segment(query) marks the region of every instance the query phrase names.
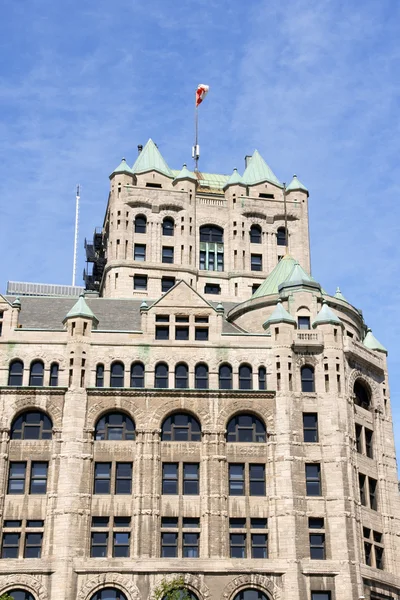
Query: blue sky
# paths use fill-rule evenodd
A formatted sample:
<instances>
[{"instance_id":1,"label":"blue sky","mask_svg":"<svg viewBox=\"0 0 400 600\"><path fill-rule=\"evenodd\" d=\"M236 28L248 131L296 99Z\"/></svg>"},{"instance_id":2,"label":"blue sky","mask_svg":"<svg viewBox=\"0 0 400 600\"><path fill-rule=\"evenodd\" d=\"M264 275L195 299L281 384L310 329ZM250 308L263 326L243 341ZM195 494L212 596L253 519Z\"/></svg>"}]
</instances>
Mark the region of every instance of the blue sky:
<instances>
[{"instance_id":1,"label":"blue sky","mask_svg":"<svg viewBox=\"0 0 400 600\"><path fill-rule=\"evenodd\" d=\"M83 240L102 222L108 191L108 175L124 155L131 165L137 156L137 145L153 137L172 169L190 161L190 149L193 142L193 95L198 82L210 84L210 93L200 109L201 170L228 173L236 166L242 173L245 155L258 149L281 181L289 181L294 172L310 190L310 224L313 274L331 294L339 284L345 296L363 311L367 323L389 351L392 399L397 445L400 449L400 383L396 378L400 365L400 329L398 316L400 291L397 244L399 239L398 164L400 152L398 23L400 19L400 4L389 0L350 3L338 0L252 0L246 3L239 0L136 0L96 0L56 2L47 0L5 0L2 5L2 35L0 39L0 289L4 293L7 280L71 283L75 185L79 182L82 188L79 276L84 266Z\"/></svg>"}]
</instances>

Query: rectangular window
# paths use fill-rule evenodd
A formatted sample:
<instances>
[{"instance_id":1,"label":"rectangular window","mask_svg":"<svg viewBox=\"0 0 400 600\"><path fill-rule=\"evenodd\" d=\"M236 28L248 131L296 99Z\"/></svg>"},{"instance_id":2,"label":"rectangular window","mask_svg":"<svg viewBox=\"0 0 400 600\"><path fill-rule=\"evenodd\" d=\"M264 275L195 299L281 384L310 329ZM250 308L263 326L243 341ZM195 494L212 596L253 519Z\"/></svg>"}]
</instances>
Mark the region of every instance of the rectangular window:
<instances>
[{"instance_id":1,"label":"rectangular window","mask_svg":"<svg viewBox=\"0 0 400 600\"><path fill-rule=\"evenodd\" d=\"M178 495L178 463L163 463L162 468L162 494L174 495Z\"/></svg>"},{"instance_id":2,"label":"rectangular window","mask_svg":"<svg viewBox=\"0 0 400 600\"><path fill-rule=\"evenodd\" d=\"M360 501L363 506L367 506L366 485L366 476L360 473L359 476L359 485L360 497Z\"/></svg>"},{"instance_id":3,"label":"rectangular window","mask_svg":"<svg viewBox=\"0 0 400 600\"><path fill-rule=\"evenodd\" d=\"M2 558L18 558L19 552L19 548L21 533L18 532L14 533L3 533L2 546L2 555L1 553Z\"/></svg>"},{"instance_id":4,"label":"rectangular window","mask_svg":"<svg viewBox=\"0 0 400 600\"><path fill-rule=\"evenodd\" d=\"M368 478L369 488L369 496L370 508L376 511L377 509L377 480L374 479L370 477Z\"/></svg>"},{"instance_id":5,"label":"rectangular window","mask_svg":"<svg viewBox=\"0 0 400 600\"><path fill-rule=\"evenodd\" d=\"M176 323L189 323L189 316L183 315L176 315L175 320Z\"/></svg>"},{"instance_id":6,"label":"rectangular window","mask_svg":"<svg viewBox=\"0 0 400 600\"><path fill-rule=\"evenodd\" d=\"M252 285L252 294L254 294L259 288L261 284L260 283L256 283Z\"/></svg>"},{"instance_id":7,"label":"rectangular window","mask_svg":"<svg viewBox=\"0 0 400 600\"><path fill-rule=\"evenodd\" d=\"M168 532L163 532L161 535L161 557L166 558L173 558L177 557L178 553L177 554L178 546L177 547L178 533Z\"/></svg>"},{"instance_id":8,"label":"rectangular window","mask_svg":"<svg viewBox=\"0 0 400 600\"><path fill-rule=\"evenodd\" d=\"M142 291L147 290L147 283L148 279L147 275L134 275L134 290L140 290Z\"/></svg>"},{"instance_id":9,"label":"rectangular window","mask_svg":"<svg viewBox=\"0 0 400 600\"><path fill-rule=\"evenodd\" d=\"M8 483L8 487L7 494L24 494L25 492L26 465L26 462L10 462L9 475Z\"/></svg>"},{"instance_id":10,"label":"rectangular window","mask_svg":"<svg viewBox=\"0 0 400 600\"><path fill-rule=\"evenodd\" d=\"M310 317L308 316L299 316L298 319L298 329L306 329L306 330L310 329Z\"/></svg>"},{"instance_id":11,"label":"rectangular window","mask_svg":"<svg viewBox=\"0 0 400 600\"><path fill-rule=\"evenodd\" d=\"M111 472L111 463L107 462L96 462L95 465L94 493L95 494L110 494Z\"/></svg>"},{"instance_id":12,"label":"rectangular window","mask_svg":"<svg viewBox=\"0 0 400 600\"><path fill-rule=\"evenodd\" d=\"M357 452L361 454L363 450L362 437L363 431L363 427L360 425L356 424L355 426L356 442L356 446Z\"/></svg>"},{"instance_id":13,"label":"rectangular window","mask_svg":"<svg viewBox=\"0 0 400 600\"><path fill-rule=\"evenodd\" d=\"M183 495L199 495L199 463L183 463Z\"/></svg>"},{"instance_id":14,"label":"rectangular window","mask_svg":"<svg viewBox=\"0 0 400 600\"><path fill-rule=\"evenodd\" d=\"M207 294L212 294L217 295L221 294L221 288L220 284L212 283L206 283L204 287L204 293Z\"/></svg>"},{"instance_id":15,"label":"rectangular window","mask_svg":"<svg viewBox=\"0 0 400 600\"><path fill-rule=\"evenodd\" d=\"M366 456L372 459L373 457L373 447L372 443L373 437L373 431L366 428L365 429L365 446Z\"/></svg>"},{"instance_id":16,"label":"rectangular window","mask_svg":"<svg viewBox=\"0 0 400 600\"><path fill-rule=\"evenodd\" d=\"M304 442L314 443L318 442L318 417L317 413L303 413L303 428Z\"/></svg>"},{"instance_id":17,"label":"rectangular window","mask_svg":"<svg viewBox=\"0 0 400 600\"><path fill-rule=\"evenodd\" d=\"M161 291L164 293L168 291L174 286L176 281L174 277L162 277L161 282Z\"/></svg>"},{"instance_id":18,"label":"rectangular window","mask_svg":"<svg viewBox=\"0 0 400 600\"><path fill-rule=\"evenodd\" d=\"M325 533L309 533L310 549L310 558L316 560L325 560Z\"/></svg>"},{"instance_id":19,"label":"rectangular window","mask_svg":"<svg viewBox=\"0 0 400 600\"><path fill-rule=\"evenodd\" d=\"M30 492L32 494L45 494L47 490L47 486L48 462L41 462L33 461L31 464Z\"/></svg>"},{"instance_id":20,"label":"rectangular window","mask_svg":"<svg viewBox=\"0 0 400 600\"><path fill-rule=\"evenodd\" d=\"M306 485L306 496L321 496L321 480L320 463L310 463L305 465Z\"/></svg>"},{"instance_id":21,"label":"rectangular window","mask_svg":"<svg viewBox=\"0 0 400 600\"><path fill-rule=\"evenodd\" d=\"M156 340L168 340L169 338L169 326L167 325L156 325L156 327L155 336Z\"/></svg>"},{"instance_id":22,"label":"rectangular window","mask_svg":"<svg viewBox=\"0 0 400 600\"><path fill-rule=\"evenodd\" d=\"M251 496L265 496L265 464L249 464L249 479L250 485L249 487Z\"/></svg>"},{"instance_id":23,"label":"rectangular window","mask_svg":"<svg viewBox=\"0 0 400 600\"><path fill-rule=\"evenodd\" d=\"M117 462L116 467L115 494L132 494L132 463Z\"/></svg>"},{"instance_id":24,"label":"rectangular window","mask_svg":"<svg viewBox=\"0 0 400 600\"><path fill-rule=\"evenodd\" d=\"M134 260L137 261L144 262L146 259L146 245L144 244L134 244Z\"/></svg>"},{"instance_id":25,"label":"rectangular window","mask_svg":"<svg viewBox=\"0 0 400 600\"><path fill-rule=\"evenodd\" d=\"M383 538L382 533L375 531L373 531L369 528L363 527L364 546L365 562L368 566L372 566L378 569L383 569L384 567L383 559L384 555Z\"/></svg>"},{"instance_id":26,"label":"rectangular window","mask_svg":"<svg viewBox=\"0 0 400 600\"><path fill-rule=\"evenodd\" d=\"M175 339L178 340L189 340L189 327L187 326L177 326L175 329Z\"/></svg>"},{"instance_id":27,"label":"rectangular window","mask_svg":"<svg viewBox=\"0 0 400 600\"><path fill-rule=\"evenodd\" d=\"M43 537L43 533L37 532L26 532L25 537L25 541L24 558L40 558L41 556L42 543Z\"/></svg>"},{"instance_id":28,"label":"rectangular window","mask_svg":"<svg viewBox=\"0 0 400 600\"><path fill-rule=\"evenodd\" d=\"M90 556L96 558L100 558L107 557L108 537L108 532L106 531L102 532L91 532L91 551Z\"/></svg>"},{"instance_id":29,"label":"rectangular window","mask_svg":"<svg viewBox=\"0 0 400 600\"><path fill-rule=\"evenodd\" d=\"M200 534L196 532L188 532L183 534L183 558L199 558L199 538Z\"/></svg>"},{"instance_id":30,"label":"rectangular window","mask_svg":"<svg viewBox=\"0 0 400 600\"><path fill-rule=\"evenodd\" d=\"M264 559L268 558L267 539L267 534L262 534L259 533L251 535L251 548L252 558Z\"/></svg>"},{"instance_id":31,"label":"rectangular window","mask_svg":"<svg viewBox=\"0 0 400 600\"><path fill-rule=\"evenodd\" d=\"M262 271L262 255L260 254L251 254L251 271Z\"/></svg>"},{"instance_id":32,"label":"rectangular window","mask_svg":"<svg viewBox=\"0 0 400 600\"><path fill-rule=\"evenodd\" d=\"M246 533L230 533L230 558L246 558Z\"/></svg>"},{"instance_id":33,"label":"rectangular window","mask_svg":"<svg viewBox=\"0 0 400 600\"><path fill-rule=\"evenodd\" d=\"M174 247L163 246L162 249L162 263L167 263L172 264L174 261Z\"/></svg>"},{"instance_id":34,"label":"rectangular window","mask_svg":"<svg viewBox=\"0 0 400 600\"><path fill-rule=\"evenodd\" d=\"M195 340L198 341L208 341L209 337L209 332L208 328L195 327Z\"/></svg>"},{"instance_id":35,"label":"rectangular window","mask_svg":"<svg viewBox=\"0 0 400 600\"><path fill-rule=\"evenodd\" d=\"M242 496L245 494L244 477L244 464L237 464L229 464L229 495L234 496Z\"/></svg>"},{"instance_id":36,"label":"rectangular window","mask_svg":"<svg viewBox=\"0 0 400 600\"><path fill-rule=\"evenodd\" d=\"M113 532L113 557L121 558L122 557L129 557L130 553L129 551L130 543L130 532Z\"/></svg>"},{"instance_id":37,"label":"rectangular window","mask_svg":"<svg viewBox=\"0 0 400 600\"><path fill-rule=\"evenodd\" d=\"M326 591L320 592L322 591L312 591L311 594L311 600L331 600L331 593L330 591Z\"/></svg>"}]
</instances>

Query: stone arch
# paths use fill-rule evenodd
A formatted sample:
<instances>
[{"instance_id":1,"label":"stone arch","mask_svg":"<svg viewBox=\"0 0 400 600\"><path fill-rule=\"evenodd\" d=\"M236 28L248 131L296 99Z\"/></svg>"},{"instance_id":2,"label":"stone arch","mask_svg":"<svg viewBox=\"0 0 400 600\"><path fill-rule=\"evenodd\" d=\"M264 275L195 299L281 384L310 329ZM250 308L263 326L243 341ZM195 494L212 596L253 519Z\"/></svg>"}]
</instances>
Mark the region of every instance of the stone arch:
<instances>
[{"instance_id":1,"label":"stone arch","mask_svg":"<svg viewBox=\"0 0 400 600\"><path fill-rule=\"evenodd\" d=\"M369 378L363 373L357 369L353 369L350 374L348 380L348 394L351 398L354 394L353 390L355 382L359 379L370 391L372 399L372 403L376 404L377 400L379 399L378 388L377 384Z\"/></svg>"},{"instance_id":2,"label":"stone arch","mask_svg":"<svg viewBox=\"0 0 400 600\"><path fill-rule=\"evenodd\" d=\"M11 429L11 424L21 413L31 410L39 410L47 414L52 419L53 428L58 429L62 427L63 408L59 404L53 401L49 401L43 396L38 395L33 397L23 398L15 401L10 408L12 411L8 425ZM64 401L61 399L60 404Z\"/></svg>"},{"instance_id":3,"label":"stone arch","mask_svg":"<svg viewBox=\"0 0 400 600\"><path fill-rule=\"evenodd\" d=\"M171 573L164 576L158 576L153 586L149 595L149 598L153 598L155 590L162 581L168 582L172 581L178 577L182 577L184 582L185 587L186 587L198 596L199 600L208 600L210 597L210 593L209 589L205 583L203 577L198 576L191 573L179 574L181 573Z\"/></svg>"},{"instance_id":4,"label":"stone arch","mask_svg":"<svg viewBox=\"0 0 400 600\"><path fill-rule=\"evenodd\" d=\"M258 589L264 593L272 600L281 600L281 591L273 580L260 574L254 574L248 574L237 577L226 585L223 591L222 598L225 600L233 600L233 599L237 593L246 588Z\"/></svg>"},{"instance_id":5,"label":"stone arch","mask_svg":"<svg viewBox=\"0 0 400 600\"><path fill-rule=\"evenodd\" d=\"M225 430L229 420L239 413L244 413L248 412L259 418L266 426L268 431L268 416L266 413L266 406L258 402L254 402L253 400L244 398L242 400L229 403L227 407L223 408L219 413L217 420L217 426L218 430L223 431Z\"/></svg>"},{"instance_id":6,"label":"stone arch","mask_svg":"<svg viewBox=\"0 0 400 600\"><path fill-rule=\"evenodd\" d=\"M185 411L193 415L200 423L202 430L211 427L211 420L209 412L206 408L200 409L196 402L196 398L192 399L180 398L171 400L165 403L155 411L148 421L148 425L153 428L160 429L164 420L174 412Z\"/></svg>"},{"instance_id":7,"label":"stone arch","mask_svg":"<svg viewBox=\"0 0 400 600\"><path fill-rule=\"evenodd\" d=\"M125 412L128 416L132 418L135 424L136 428L145 426L147 420L147 416L142 409L139 408L132 399L119 396L111 396L113 397L103 398L91 406L87 412L87 419L86 426L89 430L94 429L96 422L106 413L114 411L120 411Z\"/></svg>"},{"instance_id":8,"label":"stone arch","mask_svg":"<svg viewBox=\"0 0 400 600\"><path fill-rule=\"evenodd\" d=\"M46 589L40 580L30 575L22 574L11 574L0 578L0 593L2 594L13 589L24 589L33 594L36 600L48 600L48 594Z\"/></svg>"},{"instance_id":9,"label":"stone arch","mask_svg":"<svg viewBox=\"0 0 400 600\"><path fill-rule=\"evenodd\" d=\"M139 590L133 581L128 577L119 573L112 572L110 573L102 573L90 579L83 584L78 593L77 600L90 600L91 596L103 588L110 587L115 587L121 590L126 596L128 600L141 600Z\"/></svg>"}]
</instances>

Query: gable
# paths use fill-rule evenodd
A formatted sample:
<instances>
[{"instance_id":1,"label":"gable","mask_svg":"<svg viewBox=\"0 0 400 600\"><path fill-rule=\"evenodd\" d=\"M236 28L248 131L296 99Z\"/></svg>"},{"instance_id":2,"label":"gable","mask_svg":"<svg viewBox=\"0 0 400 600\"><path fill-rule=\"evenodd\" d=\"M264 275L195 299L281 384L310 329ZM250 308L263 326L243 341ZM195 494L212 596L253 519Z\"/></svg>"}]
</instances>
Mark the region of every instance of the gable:
<instances>
[{"instance_id":1,"label":"gable","mask_svg":"<svg viewBox=\"0 0 400 600\"><path fill-rule=\"evenodd\" d=\"M185 309L190 308L205 308L212 309L213 313L215 311L214 307L207 302L199 293L192 288L185 281L181 280L174 285L169 291L151 306L149 310L163 308L177 308L184 307Z\"/></svg>"}]
</instances>

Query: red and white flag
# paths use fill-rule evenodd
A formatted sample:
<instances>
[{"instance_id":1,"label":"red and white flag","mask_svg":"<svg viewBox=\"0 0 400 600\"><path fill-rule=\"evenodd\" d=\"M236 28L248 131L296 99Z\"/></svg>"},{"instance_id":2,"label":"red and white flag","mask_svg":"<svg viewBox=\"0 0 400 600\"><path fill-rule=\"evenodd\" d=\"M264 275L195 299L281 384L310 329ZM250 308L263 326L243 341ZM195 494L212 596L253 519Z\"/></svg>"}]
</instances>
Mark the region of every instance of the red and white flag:
<instances>
[{"instance_id":1,"label":"red and white flag","mask_svg":"<svg viewBox=\"0 0 400 600\"><path fill-rule=\"evenodd\" d=\"M209 90L209 86L204 84L199 84L196 91L196 97L195 106L198 107L202 102L206 96Z\"/></svg>"}]
</instances>

